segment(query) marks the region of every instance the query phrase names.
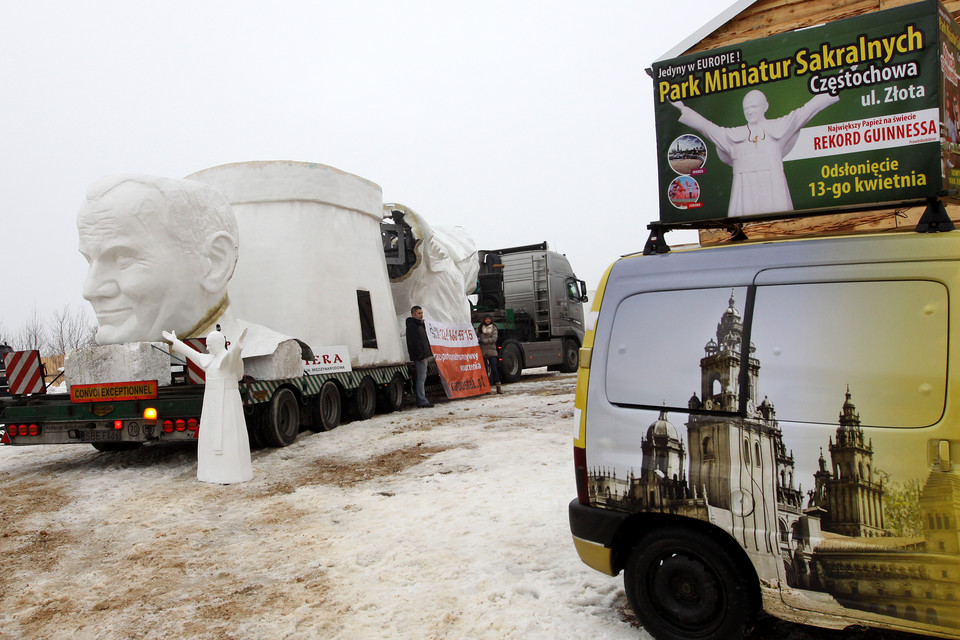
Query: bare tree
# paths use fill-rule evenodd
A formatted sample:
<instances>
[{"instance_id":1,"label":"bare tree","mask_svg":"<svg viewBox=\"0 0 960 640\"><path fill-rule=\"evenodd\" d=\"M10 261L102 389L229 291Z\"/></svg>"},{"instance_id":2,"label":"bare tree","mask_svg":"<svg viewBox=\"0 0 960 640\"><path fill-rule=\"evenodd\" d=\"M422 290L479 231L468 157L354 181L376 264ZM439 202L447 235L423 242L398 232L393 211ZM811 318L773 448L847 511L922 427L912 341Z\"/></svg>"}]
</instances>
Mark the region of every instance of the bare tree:
<instances>
[{"instance_id":1,"label":"bare tree","mask_svg":"<svg viewBox=\"0 0 960 640\"><path fill-rule=\"evenodd\" d=\"M11 346L18 350L38 350L42 352L47 351L48 343L45 327L38 311L35 307L32 314L24 323L14 336Z\"/></svg>"},{"instance_id":2,"label":"bare tree","mask_svg":"<svg viewBox=\"0 0 960 640\"><path fill-rule=\"evenodd\" d=\"M91 321L85 307L76 307L72 305L65 305L54 312L47 326L49 340L48 342L51 354L58 355L66 354L70 350L85 347L94 344L94 338L97 328L95 323Z\"/></svg>"}]
</instances>

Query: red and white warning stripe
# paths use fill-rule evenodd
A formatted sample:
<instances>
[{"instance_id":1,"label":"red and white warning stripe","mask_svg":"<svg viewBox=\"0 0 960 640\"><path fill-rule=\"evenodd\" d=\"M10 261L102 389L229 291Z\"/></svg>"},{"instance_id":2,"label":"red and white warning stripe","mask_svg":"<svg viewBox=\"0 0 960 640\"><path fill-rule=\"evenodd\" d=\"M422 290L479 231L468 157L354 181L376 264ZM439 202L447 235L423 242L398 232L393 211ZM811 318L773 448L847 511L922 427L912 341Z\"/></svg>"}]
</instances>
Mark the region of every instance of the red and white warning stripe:
<instances>
[{"instance_id":1,"label":"red and white warning stripe","mask_svg":"<svg viewBox=\"0 0 960 640\"><path fill-rule=\"evenodd\" d=\"M44 376L43 366L40 359L39 350L17 351L4 354L4 364L10 393L16 394L45 393Z\"/></svg>"},{"instance_id":2,"label":"red and white warning stripe","mask_svg":"<svg viewBox=\"0 0 960 640\"><path fill-rule=\"evenodd\" d=\"M188 382L195 384L204 384L205 380L205 374L202 368L201 368L191 360L187 359L187 376ZM206 338L189 338L182 341L187 345L202 353L207 353L206 346Z\"/></svg>"}]
</instances>

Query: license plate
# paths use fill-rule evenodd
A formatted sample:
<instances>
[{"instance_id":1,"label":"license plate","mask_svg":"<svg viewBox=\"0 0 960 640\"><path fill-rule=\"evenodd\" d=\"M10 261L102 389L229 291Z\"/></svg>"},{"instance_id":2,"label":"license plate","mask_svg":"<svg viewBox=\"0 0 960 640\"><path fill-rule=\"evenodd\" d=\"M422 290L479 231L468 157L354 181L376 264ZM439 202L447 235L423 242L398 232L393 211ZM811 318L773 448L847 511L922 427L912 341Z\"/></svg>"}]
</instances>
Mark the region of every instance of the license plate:
<instances>
[{"instance_id":1,"label":"license plate","mask_svg":"<svg viewBox=\"0 0 960 640\"><path fill-rule=\"evenodd\" d=\"M80 442L87 442L117 441L121 440L121 432L118 430L89 430L80 432Z\"/></svg>"}]
</instances>

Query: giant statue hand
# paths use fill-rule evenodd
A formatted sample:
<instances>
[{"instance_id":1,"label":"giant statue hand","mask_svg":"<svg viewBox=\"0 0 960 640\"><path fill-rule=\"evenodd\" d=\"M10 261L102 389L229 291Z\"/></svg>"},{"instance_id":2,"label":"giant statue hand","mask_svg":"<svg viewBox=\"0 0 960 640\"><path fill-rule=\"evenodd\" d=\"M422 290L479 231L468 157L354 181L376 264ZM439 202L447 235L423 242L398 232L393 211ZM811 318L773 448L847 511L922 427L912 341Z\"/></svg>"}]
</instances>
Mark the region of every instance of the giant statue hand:
<instances>
[{"instance_id":1,"label":"giant statue hand","mask_svg":"<svg viewBox=\"0 0 960 640\"><path fill-rule=\"evenodd\" d=\"M162 331L161 334L166 341L173 343L177 340L176 331Z\"/></svg>"}]
</instances>

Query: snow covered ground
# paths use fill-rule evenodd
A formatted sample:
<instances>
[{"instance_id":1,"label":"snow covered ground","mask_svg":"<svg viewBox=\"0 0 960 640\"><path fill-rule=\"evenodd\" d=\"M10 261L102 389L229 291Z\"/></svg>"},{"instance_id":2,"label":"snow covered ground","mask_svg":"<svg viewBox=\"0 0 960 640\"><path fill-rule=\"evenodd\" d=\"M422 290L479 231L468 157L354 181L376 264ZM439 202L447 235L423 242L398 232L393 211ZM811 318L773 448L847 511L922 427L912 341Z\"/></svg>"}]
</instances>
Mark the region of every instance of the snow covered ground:
<instances>
[{"instance_id":1,"label":"snow covered ground","mask_svg":"<svg viewBox=\"0 0 960 640\"><path fill-rule=\"evenodd\" d=\"M0 447L0 638L141 639L370 639L648 639L628 611L620 580L590 570L578 560L570 538L566 508L575 491L571 460L574 375L527 373L521 382L505 386L506 395L438 402L434 409L408 409L320 434L303 433L291 447L253 452L254 481L240 485L214 486L195 481L195 450L180 446L149 446L133 452L99 453L89 446ZM827 635L777 623L755 637L820 638Z\"/></svg>"}]
</instances>

